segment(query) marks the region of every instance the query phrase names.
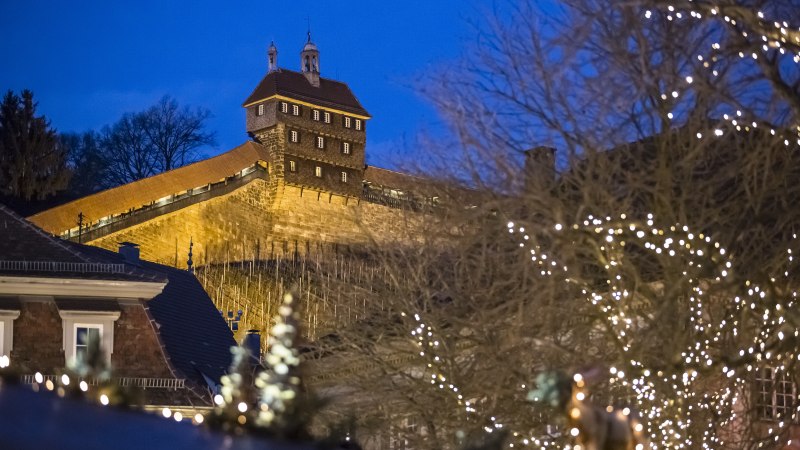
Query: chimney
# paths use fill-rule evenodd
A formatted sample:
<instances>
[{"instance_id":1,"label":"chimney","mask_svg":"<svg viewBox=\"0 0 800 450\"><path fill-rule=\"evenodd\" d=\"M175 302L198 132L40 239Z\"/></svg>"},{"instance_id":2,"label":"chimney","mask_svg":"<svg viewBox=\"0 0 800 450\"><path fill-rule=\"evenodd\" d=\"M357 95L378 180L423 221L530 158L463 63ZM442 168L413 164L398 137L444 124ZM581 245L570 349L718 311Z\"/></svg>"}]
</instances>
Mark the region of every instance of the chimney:
<instances>
[{"instance_id":1,"label":"chimney","mask_svg":"<svg viewBox=\"0 0 800 450\"><path fill-rule=\"evenodd\" d=\"M259 365L261 361L260 357L261 355L261 339L259 330L255 329L247 330L246 334L242 342L242 346L247 349L250 354L251 358L251 363L254 365Z\"/></svg>"},{"instance_id":2,"label":"chimney","mask_svg":"<svg viewBox=\"0 0 800 450\"><path fill-rule=\"evenodd\" d=\"M134 243L128 242L120 242L118 251L124 258L126 262L131 263L138 263L140 254L139 245Z\"/></svg>"},{"instance_id":3,"label":"chimney","mask_svg":"<svg viewBox=\"0 0 800 450\"><path fill-rule=\"evenodd\" d=\"M543 146L538 146L525 151L524 174L524 185L526 190L530 192L535 191L539 192L548 191L552 188L555 182L556 178L555 159L556 149L551 147Z\"/></svg>"}]
</instances>

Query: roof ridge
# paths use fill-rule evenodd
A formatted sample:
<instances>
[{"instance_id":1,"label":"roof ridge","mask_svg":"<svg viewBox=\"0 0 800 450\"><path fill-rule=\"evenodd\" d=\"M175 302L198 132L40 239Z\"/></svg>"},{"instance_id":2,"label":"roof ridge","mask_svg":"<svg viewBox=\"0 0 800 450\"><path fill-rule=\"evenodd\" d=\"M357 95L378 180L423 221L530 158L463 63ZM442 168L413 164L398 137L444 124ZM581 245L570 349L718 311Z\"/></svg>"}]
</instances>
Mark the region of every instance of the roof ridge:
<instances>
[{"instance_id":1,"label":"roof ridge","mask_svg":"<svg viewBox=\"0 0 800 450\"><path fill-rule=\"evenodd\" d=\"M95 263L95 261L86 255L76 251L63 244L61 240L49 234L29 221L20 216L10 209L1 203L0 204L0 209L18 222L23 226L31 230L57 246L65 250L83 261L87 263Z\"/></svg>"}]
</instances>

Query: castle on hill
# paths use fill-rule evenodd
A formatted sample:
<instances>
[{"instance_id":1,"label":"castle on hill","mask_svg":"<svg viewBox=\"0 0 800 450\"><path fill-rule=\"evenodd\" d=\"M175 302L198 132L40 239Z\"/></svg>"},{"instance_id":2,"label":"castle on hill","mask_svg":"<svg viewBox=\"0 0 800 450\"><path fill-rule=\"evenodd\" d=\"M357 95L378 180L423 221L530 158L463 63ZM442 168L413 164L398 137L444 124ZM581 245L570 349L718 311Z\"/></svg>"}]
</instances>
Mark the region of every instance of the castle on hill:
<instances>
[{"instance_id":1,"label":"castle on hill","mask_svg":"<svg viewBox=\"0 0 800 450\"><path fill-rule=\"evenodd\" d=\"M404 208L417 209L434 200L411 195L422 182L419 178L365 164L367 123L371 118L346 83L323 77L320 71L320 53L310 35L300 53L300 71L279 67L277 49L273 43L268 49L267 72L243 104L246 111L246 131L251 138L239 146L215 157L91 195L31 216L29 220L50 233L64 238L114 250L119 242L134 242L140 245L143 259L185 268L185 255L192 240L195 264L200 265L222 260L264 259L278 255L305 254L325 246L363 243L376 236L390 235Z\"/></svg>"}]
</instances>

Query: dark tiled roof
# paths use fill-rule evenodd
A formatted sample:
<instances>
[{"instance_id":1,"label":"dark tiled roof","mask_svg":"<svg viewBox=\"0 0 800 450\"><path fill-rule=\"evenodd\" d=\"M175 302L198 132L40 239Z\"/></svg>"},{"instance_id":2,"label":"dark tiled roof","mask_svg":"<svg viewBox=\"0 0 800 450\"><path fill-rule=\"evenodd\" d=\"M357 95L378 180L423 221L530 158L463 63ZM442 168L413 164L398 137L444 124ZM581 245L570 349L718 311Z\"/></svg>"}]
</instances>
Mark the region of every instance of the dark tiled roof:
<instances>
[{"instance_id":1,"label":"dark tiled roof","mask_svg":"<svg viewBox=\"0 0 800 450\"><path fill-rule=\"evenodd\" d=\"M46 277L155 282L162 282L167 280L162 274L147 271L118 259L110 259L102 255L98 255L91 251L89 247L76 244L53 237L19 216L3 205L0 205L0 274L24 277Z\"/></svg>"},{"instance_id":2,"label":"dark tiled roof","mask_svg":"<svg viewBox=\"0 0 800 450\"><path fill-rule=\"evenodd\" d=\"M405 190L413 192L420 189L424 186L431 184L431 181L420 177L374 166L367 166L364 172L364 181L368 183L379 185L384 187Z\"/></svg>"},{"instance_id":3,"label":"dark tiled roof","mask_svg":"<svg viewBox=\"0 0 800 450\"><path fill-rule=\"evenodd\" d=\"M237 345L231 331L196 277L190 272L153 263L143 262L145 268L164 272L170 280L163 292L145 304L155 320L160 326L159 332L174 367L181 371L186 377L204 385L203 374L218 383L221 377L229 368L231 361L230 347Z\"/></svg>"},{"instance_id":4,"label":"dark tiled roof","mask_svg":"<svg viewBox=\"0 0 800 450\"><path fill-rule=\"evenodd\" d=\"M338 81L320 77L320 87L313 86L302 73L284 69L278 69L267 74L243 104L245 106L276 95L281 95L324 107L328 107L365 116L369 115L346 84Z\"/></svg>"}]
</instances>

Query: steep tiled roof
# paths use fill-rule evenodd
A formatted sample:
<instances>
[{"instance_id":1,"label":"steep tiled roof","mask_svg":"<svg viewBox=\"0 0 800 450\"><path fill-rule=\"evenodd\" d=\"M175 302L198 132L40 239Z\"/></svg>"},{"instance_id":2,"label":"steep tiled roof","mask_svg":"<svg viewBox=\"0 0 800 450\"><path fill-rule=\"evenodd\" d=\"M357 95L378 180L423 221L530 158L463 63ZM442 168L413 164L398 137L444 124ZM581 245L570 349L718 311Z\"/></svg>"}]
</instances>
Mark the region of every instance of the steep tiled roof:
<instances>
[{"instance_id":1,"label":"steep tiled roof","mask_svg":"<svg viewBox=\"0 0 800 450\"><path fill-rule=\"evenodd\" d=\"M80 246L51 236L0 204L0 274L24 277L47 277L156 282L162 282L166 280L164 276L121 261L95 256L86 246Z\"/></svg>"},{"instance_id":2,"label":"steep tiled roof","mask_svg":"<svg viewBox=\"0 0 800 450\"><path fill-rule=\"evenodd\" d=\"M232 175L260 160L264 161L268 160L268 153L260 144L249 141L219 156L207 159L173 170L97 193L42 212L29 217L30 221L52 234L59 234L76 226L78 214L83 213L89 222L93 222L110 215L123 213L176 193L213 183Z\"/></svg>"},{"instance_id":3,"label":"steep tiled roof","mask_svg":"<svg viewBox=\"0 0 800 450\"><path fill-rule=\"evenodd\" d=\"M187 271L147 262L142 262L145 268L164 272L170 280L163 292L146 304L155 320L160 326L159 332L174 367L181 371L186 377L202 384L204 383L203 374L218 383L220 378L229 368L231 361L230 347L237 345L227 324L195 276Z\"/></svg>"},{"instance_id":4,"label":"steep tiled roof","mask_svg":"<svg viewBox=\"0 0 800 450\"><path fill-rule=\"evenodd\" d=\"M302 73L284 69L280 69L268 73L258 85L243 104L245 106L276 95L281 95L321 106L353 113L365 116L369 115L346 84L338 81L320 77L320 87L313 86Z\"/></svg>"}]
</instances>

